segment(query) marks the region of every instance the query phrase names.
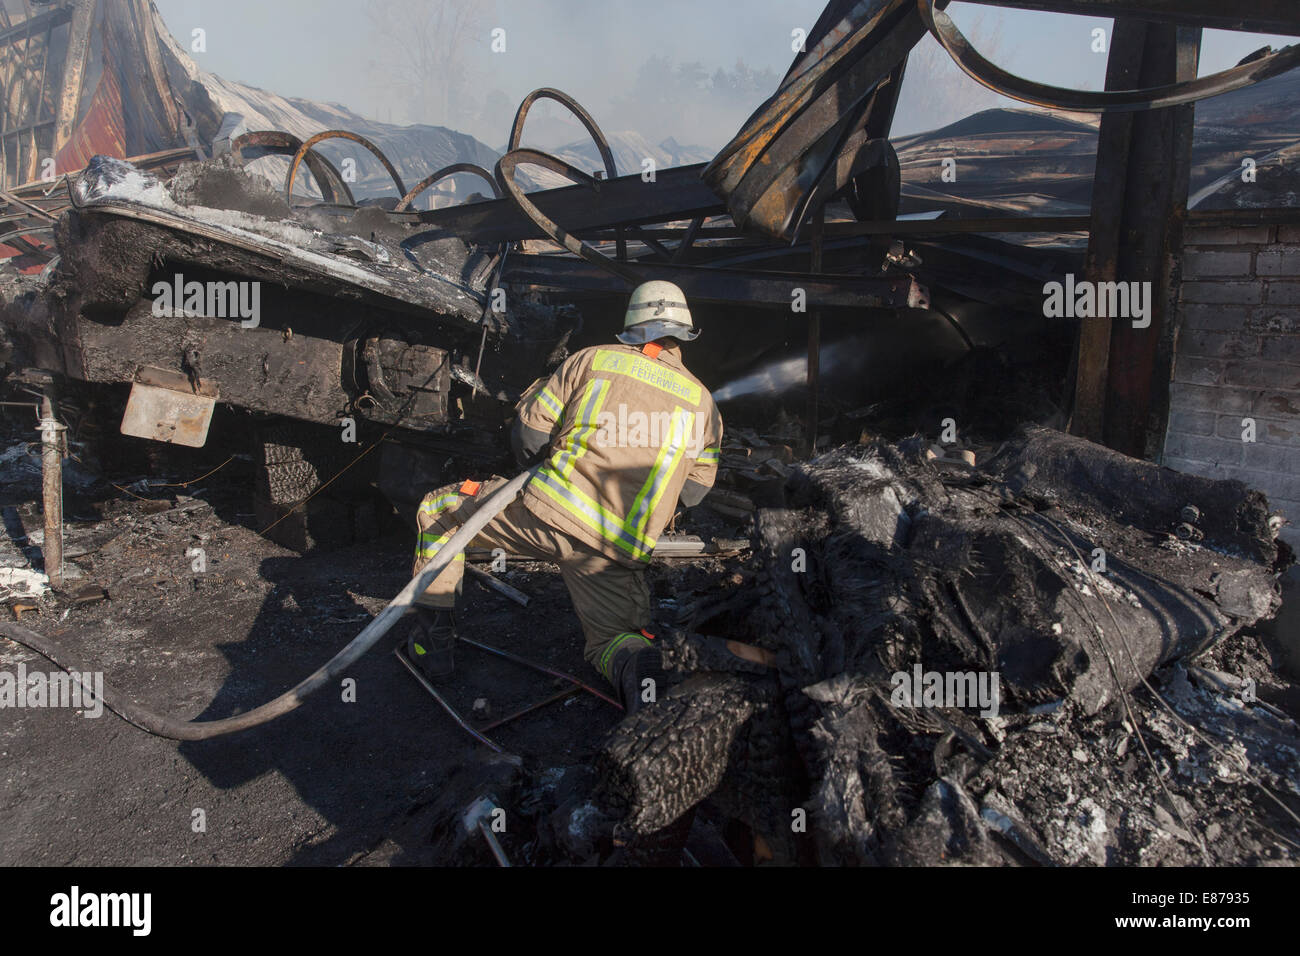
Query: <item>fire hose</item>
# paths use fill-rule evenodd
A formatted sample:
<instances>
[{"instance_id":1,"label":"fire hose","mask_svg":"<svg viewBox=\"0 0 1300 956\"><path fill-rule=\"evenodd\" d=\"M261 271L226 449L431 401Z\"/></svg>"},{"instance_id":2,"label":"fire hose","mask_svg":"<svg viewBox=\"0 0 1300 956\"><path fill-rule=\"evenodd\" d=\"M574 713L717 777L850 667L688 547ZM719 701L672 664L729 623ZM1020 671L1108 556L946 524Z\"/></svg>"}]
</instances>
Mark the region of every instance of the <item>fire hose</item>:
<instances>
[{"instance_id":1,"label":"fire hose","mask_svg":"<svg viewBox=\"0 0 1300 956\"><path fill-rule=\"evenodd\" d=\"M100 696L104 706L131 724L153 735L178 740L204 740L259 726L296 709L307 697L336 680L384 636L406 612L413 602L455 558L466 549L474 537L518 496L535 472L535 468L522 472L485 499L480 507L442 546L431 559L355 638L326 663L284 694L244 714L211 721L188 721L162 715L142 707L104 684ZM78 674L90 672L72 654L53 640L13 623L0 623L0 635L41 655L79 680Z\"/></svg>"}]
</instances>

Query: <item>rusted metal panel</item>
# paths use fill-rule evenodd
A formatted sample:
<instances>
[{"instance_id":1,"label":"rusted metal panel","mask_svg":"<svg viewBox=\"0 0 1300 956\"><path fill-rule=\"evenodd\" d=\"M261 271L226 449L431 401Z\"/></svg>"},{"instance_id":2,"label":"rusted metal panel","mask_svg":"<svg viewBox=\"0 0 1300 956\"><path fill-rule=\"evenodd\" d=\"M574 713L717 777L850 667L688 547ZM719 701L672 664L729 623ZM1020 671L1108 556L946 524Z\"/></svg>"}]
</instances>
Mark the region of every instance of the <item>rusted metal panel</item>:
<instances>
[{"instance_id":1,"label":"rusted metal panel","mask_svg":"<svg viewBox=\"0 0 1300 956\"><path fill-rule=\"evenodd\" d=\"M125 435L193 447L202 447L205 443L219 391L213 384L204 382L196 392L186 376L162 369L146 367L139 370L133 383L120 429Z\"/></svg>"},{"instance_id":2,"label":"rusted metal panel","mask_svg":"<svg viewBox=\"0 0 1300 956\"><path fill-rule=\"evenodd\" d=\"M106 67L101 75L84 117L60 149L56 156L56 169L62 171L82 169L94 155L126 156L126 134L123 116L122 93L115 70Z\"/></svg>"}]
</instances>

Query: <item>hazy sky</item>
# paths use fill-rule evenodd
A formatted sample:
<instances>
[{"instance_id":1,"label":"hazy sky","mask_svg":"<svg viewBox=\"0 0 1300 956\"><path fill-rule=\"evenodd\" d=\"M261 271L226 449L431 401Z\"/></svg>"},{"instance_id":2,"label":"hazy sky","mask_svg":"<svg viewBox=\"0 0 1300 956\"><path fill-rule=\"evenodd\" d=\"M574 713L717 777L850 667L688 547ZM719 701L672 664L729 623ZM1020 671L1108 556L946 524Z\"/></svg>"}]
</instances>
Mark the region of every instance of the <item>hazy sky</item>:
<instances>
[{"instance_id":1,"label":"hazy sky","mask_svg":"<svg viewBox=\"0 0 1300 956\"><path fill-rule=\"evenodd\" d=\"M668 136L714 149L726 142L771 89L715 103L707 95L668 113L626 107L613 115L612 104L626 101L648 56L660 56L678 63L699 62L708 74L742 60L753 70L771 69L779 79L791 62L791 30L810 29L823 5L822 0L483 0L478 35L464 44L462 74L483 102L475 116L454 124L497 148L504 141L517 101L537 86L553 86L575 95L607 130L636 129L655 142ZM369 0L154 0L173 34L188 49L194 27L206 31L207 52L193 54L202 67L226 77L286 95L337 102L369 117L397 122L442 122L432 111L384 88L386 71L395 59L394 45L375 31ZM1101 89L1106 57L1091 51L1093 28L1110 28L1110 21L1054 14L1010 11L968 3L953 3L948 12L980 48L1007 69L1041 81L1084 88ZM998 104L998 99L956 71L928 37L929 51L914 55L895 131L896 135L941 125L975 109ZM1279 47L1290 40L1207 30L1201 72L1224 69L1268 41ZM429 17L439 0L386 0L404 8L408 17ZM491 52L491 29L505 29L506 53Z\"/></svg>"}]
</instances>

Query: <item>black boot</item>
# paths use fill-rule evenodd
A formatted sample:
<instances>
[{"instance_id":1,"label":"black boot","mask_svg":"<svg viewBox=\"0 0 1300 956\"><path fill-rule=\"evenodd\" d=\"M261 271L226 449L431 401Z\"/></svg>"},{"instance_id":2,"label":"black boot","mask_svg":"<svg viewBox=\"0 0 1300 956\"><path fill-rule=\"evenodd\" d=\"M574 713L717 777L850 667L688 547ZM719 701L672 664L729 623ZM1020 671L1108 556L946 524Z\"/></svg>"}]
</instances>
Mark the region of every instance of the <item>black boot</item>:
<instances>
[{"instance_id":1,"label":"black boot","mask_svg":"<svg viewBox=\"0 0 1300 956\"><path fill-rule=\"evenodd\" d=\"M408 659L417 666L429 681L444 679L454 672L454 645L457 638L454 611L450 609L434 609L416 606L405 649Z\"/></svg>"},{"instance_id":2,"label":"black boot","mask_svg":"<svg viewBox=\"0 0 1300 956\"><path fill-rule=\"evenodd\" d=\"M661 651L656 647L638 644L618 650L611 664L614 685L627 714L635 713L647 704L653 702L665 688L664 674Z\"/></svg>"}]
</instances>

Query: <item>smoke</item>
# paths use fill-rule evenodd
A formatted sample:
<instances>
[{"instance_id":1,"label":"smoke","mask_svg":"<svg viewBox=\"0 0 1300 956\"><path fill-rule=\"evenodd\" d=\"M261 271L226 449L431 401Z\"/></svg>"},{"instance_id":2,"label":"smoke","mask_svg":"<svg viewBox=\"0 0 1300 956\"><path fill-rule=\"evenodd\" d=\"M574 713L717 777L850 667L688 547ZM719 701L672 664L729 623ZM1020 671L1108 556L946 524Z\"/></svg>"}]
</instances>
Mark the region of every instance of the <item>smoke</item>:
<instances>
[{"instance_id":1,"label":"smoke","mask_svg":"<svg viewBox=\"0 0 1300 956\"><path fill-rule=\"evenodd\" d=\"M807 356L801 354L773 361L748 374L730 381L712 392L715 402L721 403L761 393L775 396L807 384ZM844 346L822 346L819 355L819 369L824 374L834 374L843 367Z\"/></svg>"},{"instance_id":2,"label":"smoke","mask_svg":"<svg viewBox=\"0 0 1300 956\"><path fill-rule=\"evenodd\" d=\"M517 104L529 91L549 85L575 95L605 131L635 131L654 147L668 139L713 152L738 131L755 107L772 94L793 59L792 30L811 30L825 0L658 0L649 6L637 0L534 0L528 3L491 0L239 0L155 0L170 31L187 50L195 27L206 29L209 47L195 62L222 77L293 97L337 103L380 122L443 125L474 136L495 150L504 144ZM961 5L954 18L980 50L1006 68L1048 82L1084 87L1104 69L1105 57L1089 52L1089 26L1109 21ZM910 57L894 135L935 128L1000 100L961 73L928 37ZM563 113L543 103L525 136L547 150L586 140L586 131ZM300 36L309 23L312 41L286 46L285 37ZM494 31L502 40L494 52Z\"/></svg>"}]
</instances>

